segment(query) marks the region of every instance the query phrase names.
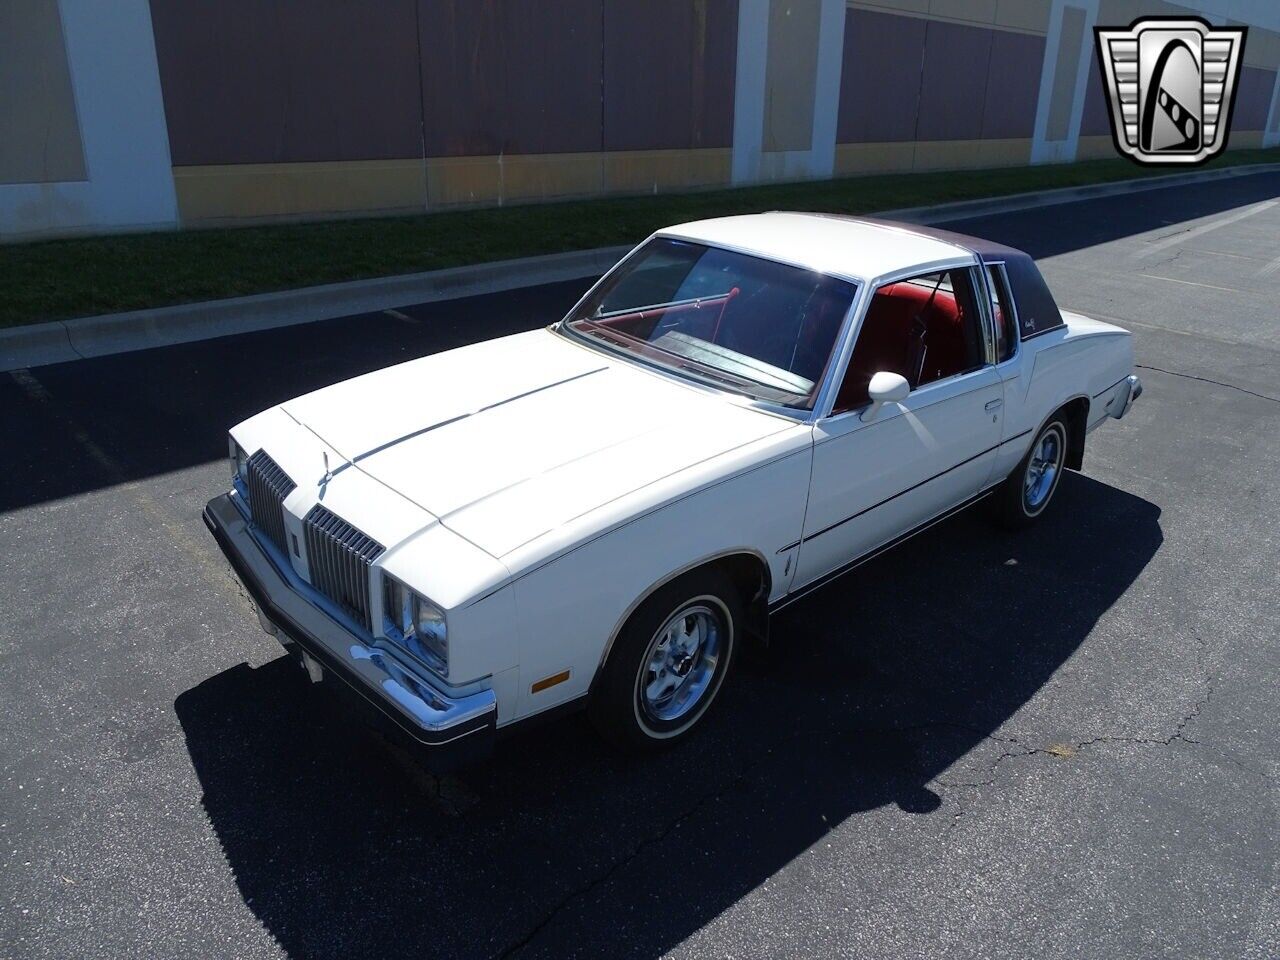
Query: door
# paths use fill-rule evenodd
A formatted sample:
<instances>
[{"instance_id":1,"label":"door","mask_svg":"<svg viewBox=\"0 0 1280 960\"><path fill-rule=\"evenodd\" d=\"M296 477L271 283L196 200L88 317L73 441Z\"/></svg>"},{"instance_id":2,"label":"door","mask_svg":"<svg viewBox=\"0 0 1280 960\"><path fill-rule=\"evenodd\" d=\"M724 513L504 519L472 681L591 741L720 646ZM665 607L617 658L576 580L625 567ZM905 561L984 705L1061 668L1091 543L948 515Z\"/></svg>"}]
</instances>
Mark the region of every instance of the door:
<instances>
[{"instance_id":1,"label":"door","mask_svg":"<svg viewBox=\"0 0 1280 960\"><path fill-rule=\"evenodd\" d=\"M1000 442L1003 387L994 365L978 294L985 289L971 268L959 268L882 285L871 298L831 416L819 422L815 430L810 494L795 583L797 588L823 577L978 494L988 481ZM884 404L872 417L866 384L877 371L900 373L912 388L905 402Z\"/></svg>"}]
</instances>

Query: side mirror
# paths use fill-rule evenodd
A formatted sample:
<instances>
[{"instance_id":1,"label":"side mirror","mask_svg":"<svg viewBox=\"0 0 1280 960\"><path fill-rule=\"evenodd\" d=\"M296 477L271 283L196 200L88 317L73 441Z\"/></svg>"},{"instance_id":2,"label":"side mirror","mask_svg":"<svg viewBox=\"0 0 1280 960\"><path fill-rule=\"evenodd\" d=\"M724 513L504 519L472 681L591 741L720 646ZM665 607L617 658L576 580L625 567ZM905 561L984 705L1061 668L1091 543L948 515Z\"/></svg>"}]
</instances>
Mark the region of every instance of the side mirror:
<instances>
[{"instance_id":1,"label":"side mirror","mask_svg":"<svg viewBox=\"0 0 1280 960\"><path fill-rule=\"evenodd\" d=\"M866 423L875 419L883 405L890 402L899 403L907 399L910 392L910 384L901 374L882 371L877 373L871 378L868 388L868 394L872 404L859 417Z\"/></svg>"}]
</instances>

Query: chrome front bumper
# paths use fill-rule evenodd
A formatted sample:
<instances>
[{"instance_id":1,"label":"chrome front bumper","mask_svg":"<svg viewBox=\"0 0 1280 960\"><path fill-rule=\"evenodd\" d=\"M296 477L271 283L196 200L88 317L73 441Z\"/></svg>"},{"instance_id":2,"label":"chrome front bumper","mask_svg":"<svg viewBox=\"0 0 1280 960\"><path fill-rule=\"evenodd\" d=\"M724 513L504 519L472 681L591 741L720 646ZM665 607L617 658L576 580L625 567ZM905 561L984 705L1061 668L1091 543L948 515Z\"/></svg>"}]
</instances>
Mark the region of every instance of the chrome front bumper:
<instances>
[{"instance_id":1,"label":"chrome front bumper","mask_svg":"<svg viewBox=\"0 0 1280 960\"><path fill-rule=\"evenodd\" d=\"M482 757L491 750L496 731L496 697L491 689L457 697L446 695L385 650L370 644L323 610L308 594L311 590L285 563L278 563L255 536L246 519L227 494L210 500L204 511L204 521L255 602L262 627L301 660L312 680L335 678L340 693L355 694L354 702L371 708L374 721L387 721L418 748L429 766L440 770Z\"/></svg>"}]
</instances>

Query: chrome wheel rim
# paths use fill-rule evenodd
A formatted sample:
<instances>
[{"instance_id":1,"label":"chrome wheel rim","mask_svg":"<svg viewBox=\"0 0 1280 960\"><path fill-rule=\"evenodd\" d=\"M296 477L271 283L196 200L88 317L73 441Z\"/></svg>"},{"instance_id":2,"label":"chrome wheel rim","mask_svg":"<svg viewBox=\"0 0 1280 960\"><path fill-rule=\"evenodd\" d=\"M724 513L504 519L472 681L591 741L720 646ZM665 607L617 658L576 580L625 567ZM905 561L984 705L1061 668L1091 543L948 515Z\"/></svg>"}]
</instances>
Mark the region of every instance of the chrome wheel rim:
<instances>
[{"instance_id":1,"label":"chrome wheel rim","mask_svg":"<svg viewBox=\"0 0 1280 960\"><path fill-rule=\"evenodd\" d=\"M1028 513L1037 513L1046 505L1053 491L1060 474L1065 450L1065 437L1055 423L1037 440L1028 463L1024 479L1024 503Z\"/></svg>"},{"instance_id":2,"label":"chrome wheel rim","mask_svg":"<svg viewBox=\"0 0 1280 960\"><path fill-rule=\"evenodd\" d=\"M685 604L673 613L654 634L642 660L637 683L638 701L646 718L651 722L668 723L684 718L705 700L715 678L722 653L726 627L723 613L703 598Z\"/></svg>"}]
</instances>

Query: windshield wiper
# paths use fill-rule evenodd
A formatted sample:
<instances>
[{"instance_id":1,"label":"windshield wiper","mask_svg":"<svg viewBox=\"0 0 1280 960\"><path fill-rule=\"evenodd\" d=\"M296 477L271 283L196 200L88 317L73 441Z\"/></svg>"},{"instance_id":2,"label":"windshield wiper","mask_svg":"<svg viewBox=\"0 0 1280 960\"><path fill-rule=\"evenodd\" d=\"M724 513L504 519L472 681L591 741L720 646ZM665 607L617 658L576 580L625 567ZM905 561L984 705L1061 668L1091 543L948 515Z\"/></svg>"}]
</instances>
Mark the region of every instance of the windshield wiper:
<instances>
[{"instance_id":1,"label":"windshield wiper","mask_svg":"<svg viewBox=\"0 0 1280 960\"><path fill-rule=\"evenodd\" d=\"M570 325L570 329L612 341L627 352L635 353L661 364L663 360L651 354L658 354L668 359L665 365L673 366L701 379L715 381L739 393L750 396L764 390L777 402L787 405L794 404L794 398L807 398L813 383L777 369L778 380L763 380L719 366L670 348L660 341L678 342L682 340L700 344L704 342L670 331L657 341L648 341L589 319L582 318ZM731 352L747 361L751 358Z\"/></svg>"},{"instance_id":2,"label":"windshield wiper","mask_svg":"<svg viewBox=\"0 0 1280 960\"><path fill-rule=\"evenodd\" d=\"M739 288L735 287L723 293L706 296L689 298L604 312L598 308L590 319L598 321L618 319L627 316L642 316L651 312L668 312L679 308L718 305L725 303L738 294Z\"/></svg>"}]
</instances>

